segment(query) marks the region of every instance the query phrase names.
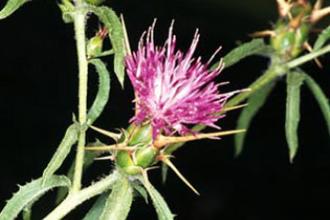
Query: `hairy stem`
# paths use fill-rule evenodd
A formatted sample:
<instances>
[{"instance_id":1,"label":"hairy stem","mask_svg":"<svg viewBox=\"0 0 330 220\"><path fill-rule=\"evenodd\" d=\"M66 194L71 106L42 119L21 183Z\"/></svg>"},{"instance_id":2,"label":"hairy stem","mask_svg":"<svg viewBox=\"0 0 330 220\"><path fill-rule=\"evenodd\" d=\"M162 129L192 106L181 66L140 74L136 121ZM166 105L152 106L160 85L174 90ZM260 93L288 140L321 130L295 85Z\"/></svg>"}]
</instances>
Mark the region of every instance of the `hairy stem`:
<instances>
[{"instance_id":1,"label":"hairy stem","mask_svg":"<svg viewBox=\"0 0 330 220\"><path fill-rule=\"evenodd\" d=\"M74 193L69 194L67 198L58 206L50 213L42 220L58 220L63 218L64 217L72 210L80 204L89 199L97 195L98 195L107 190L116 182L119 177L120 174L116 171L115 172L111 174L107 177L88 187L81 190L81 191Z\"/></svg>"},{"instance_id":2,"label":"hairy stem","mask_svg":"<svg viewBox=\"0 0 330 220\"><path fill-rule=\"evenodd\" d=\"M316 58L329 52L330 52L330 45L328 45L318 50L312 52L300 57L293 60L287 63L287 67L291 69L299 66Z\"/></svg>"},{"instance_id":3,"label":"hairy stem","mask_svg":"<svg viewBox=\"0 0 330 220\"><path fill-rule=\"evenodd\" d=\"M86 40L85 33L86 17L86 13L83 7L84 2L81 0L76 0L76 9L74 17L74 26L76 42L77 52L78 57L79 79L79 89L78 93L79 103L78 109L79 115L78 115L81 128L78 140L78 142L75 163L75 170L73 179L73 183L71 191L75 192L79 191L81 187L81 183L83 167L84 155L84 151L86 131L83 125L85 124L87 117L87 92L88 70L88 63L86 53Z\"/></svg>"}]
</instances>

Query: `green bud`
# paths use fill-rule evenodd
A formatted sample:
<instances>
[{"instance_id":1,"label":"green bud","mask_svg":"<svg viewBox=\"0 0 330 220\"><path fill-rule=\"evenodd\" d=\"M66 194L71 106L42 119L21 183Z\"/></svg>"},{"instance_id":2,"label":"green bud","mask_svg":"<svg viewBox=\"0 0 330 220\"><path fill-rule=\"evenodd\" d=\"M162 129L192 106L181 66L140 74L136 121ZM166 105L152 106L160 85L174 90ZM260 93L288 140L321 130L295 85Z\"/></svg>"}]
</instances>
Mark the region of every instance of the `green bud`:
<instances>
[{"instance_id":1,"label":"green bud","mask_svg":"<svg viewBox=\"0 0 330 220\"><path fill-rule=\"evenodd\" d=\"M143 125L139 126L137 126L133 124L128 128L128 132L129 136L128 145L133 146L141 144L148 144L152 142L152 129L150 124Z\"/></svg>"},{"instance_id":2,"label":"green bud","mask_svg":"<svg viewBox=\"0 0 330 220\"><path fill-rule=\"evenodd\" d=\"M149 146L142 149L137 150L136 155L136 164L141 167L146 168L150 166L155 163L155 159L159 151L158 150L158 149L152 146Z\"/></svg>"},{"instance_id":3,"label":"green bud","mask_svg":"<svg viewBox=\"0 0 330 220\"><path fill-rule=\"evenodd\" d=\"M87 57L90 58L96 57L100 55L102 51L103 43L103 38L101 36L97 35L96 35L88 41L87 46Z\"/></svg>"},{"instance_id":4,"label":"green bud","mask_svg":"<svg viewBox=\"0 0 330 220\"><path fill-rule=\"evenodd\" d=\"M140 173L141 172L141 168L135 165L129 152L127 151L118 151L116 155L116 165L121 169L127 174L132 175L136 175Z\"/></svg>"}]
</instances>

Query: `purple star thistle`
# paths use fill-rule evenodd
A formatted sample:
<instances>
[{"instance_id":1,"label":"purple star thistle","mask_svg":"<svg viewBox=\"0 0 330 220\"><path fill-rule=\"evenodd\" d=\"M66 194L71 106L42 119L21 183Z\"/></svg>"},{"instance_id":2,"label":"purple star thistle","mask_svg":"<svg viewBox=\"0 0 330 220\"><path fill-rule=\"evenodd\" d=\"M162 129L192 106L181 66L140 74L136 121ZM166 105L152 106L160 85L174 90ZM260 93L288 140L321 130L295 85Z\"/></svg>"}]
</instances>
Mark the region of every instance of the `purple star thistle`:
<instances>
[{"instance_id":1,"label":"purple star thistle","mask_svg":"<svg viewBox=\"0 0 330 220\"><path fill-rule=\"evenodd\" d=\"M193 59L193 54L196 48L199 38L198 30L195 34L189 50L185 53L175 49L176 39L172 32L172 24L170 27L168 37L163 47L155 46L153 38L154 25L149 28L146 36L143 34L139 43L138 50L127 56L126 59L127 72L134 88L136 99L136 114L130 121L139 124L146 122L151 123L154 139L159 134L171 135L177 132L181 135L183 135L190 131L188 125L202 124L208 126L219 128L215 123L219 118L223 117L218 114L223 107L225 102L233 93L219 94L218 89L219 85L213 81L220 73L224 65L220 62L217 68L209 71L208 67L214 56L221 49L219 48L206 64L203 64L200 57Z\"/></svg>"}]
</instances>

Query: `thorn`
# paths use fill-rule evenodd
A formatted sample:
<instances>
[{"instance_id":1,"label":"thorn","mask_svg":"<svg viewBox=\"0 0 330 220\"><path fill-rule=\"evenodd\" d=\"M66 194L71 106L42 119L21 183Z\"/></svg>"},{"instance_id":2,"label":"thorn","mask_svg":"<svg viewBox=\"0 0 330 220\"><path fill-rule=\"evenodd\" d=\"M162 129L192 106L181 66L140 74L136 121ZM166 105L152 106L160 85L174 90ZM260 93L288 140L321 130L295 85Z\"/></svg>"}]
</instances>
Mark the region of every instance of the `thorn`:
<instances>
[{"instance_id":1,"label":"thorn","mask_svg":"<svg viewBox=\"0 0 330 220\"><path fill-rule=\"evenodd\" d=\"M311 15L310 17L310 21L312 24L316 23L321 19L329 14L330 14L330 6L322 9L317 10L313 10Z\"/></svg>"},{"instance_id":2,"label":"thorn","mask_svg":"<svg viewBox=\"0 0 330 220\"><path fill-rule=\"evenodd\" d=\"M300 26L302 21L304 17L304 13L303 12L301 13L294 18L290 19L290 21L289 26L294 29L296 29Z\"/></svg>"},{"instance_id":3,"label":"thorn","mask_svg":"<svg viewBox=\"0 0 330 220\"><path fill-rule=\"evenodd\" d=\"M108 156L100 157L93 159L96 160L109 160L114 161L115 159L116 158L112 155Z\"/></svg>"},{"instance_id":4,"label":"thorn","mask_svg":"<svg viewBox=\"0 0 330 220\"><path fill-rule=\"evenodd\" d=\"M265 31L260 31L249 34L249 36L254 38L257 37L272 37L276 36L276 35L275 31L271 30L263 30Z\"/></svg>"},{"instance_id":5,"label":"thorn","mask_svg":"<svg viewBox=\"0 0 330 220\"><path fill-rule=\"evenodd\" d=\"M119 150L125 150L130 151L135 149L135 147L128 147L125 143L121 143L119 144L110 145L96 146L87 146L86 145L85 150L94 151L102 151Z\"/></svg>"},{"instance_id":6,"label":"thorn","mask_svg":"<svg viewBox=\"0 0 330 220\"><path fill-rule=\"evenodd\" d=\"M169 144L173 144L183 142L193 141L195 140L204 139L222 136L225 136L233 134L241 133L247 131L244 129L238 129L236 130L231 130L218 132L206 133L201 133L192 135L180 136L167 136L159 135L156 139L153 144L156 148L160 148Z\"/></svg>"},{"instance_id":7,"label":"thorn","mask_svg":"<svg viewBox=\"0 0 330 220\"><path fill-rule=\"evenodd\" d=\"M105 130L91 125L90 128L100 133L113 139L116 141L118 141L122 134L123 133L119 133L119 134Z\"/></svg>"},{"instance_id":8,"label":"thorn","mask_svg":"<svg viewBox=\"0 0 330 220\"><path fill-rule=\"evenodd\" d=\"M310 44L306 41L303 45L306 50L310 52L312 52L313 49L312 48ZM317 58L314 59L314 60L318 67L321 69L323 68L323 66L319 59Z\"/></svg>"},{"instance_id":9,"label":"thorn","mask_svg":"<svg viewBox=\"0 0 330 220\"><path fill-rule=\"evenodd\" d=\"M291 4L285 0L277 0L278 7L278 11L281 17L285 17L285 16L289 15L290 20L291 19L290 10L292 6L292 4Z\"/></svg>"},{"instance_id":10,"label":"thorn","mask_svg":"<svg viewBox=\"0 0 330 220\"><path fill-rule=\"evenodd\" d=\"M200 194L189 182L180 172L175 166L167 157L163 157L162 163L163 162L175 172L178 177L192 190L195 194L200 195Z\"/></svg>"},{"instance_id":11,"label":"thorn","mask_svg":"<svg viewBox=\"0 0 330 220\"><path fill-rule=\"evenodd\" d=\"M314 5L313 10L314 11L320 10L321 9L323 4L323 0L317 0Z\"/></svg>"}]
</instances>

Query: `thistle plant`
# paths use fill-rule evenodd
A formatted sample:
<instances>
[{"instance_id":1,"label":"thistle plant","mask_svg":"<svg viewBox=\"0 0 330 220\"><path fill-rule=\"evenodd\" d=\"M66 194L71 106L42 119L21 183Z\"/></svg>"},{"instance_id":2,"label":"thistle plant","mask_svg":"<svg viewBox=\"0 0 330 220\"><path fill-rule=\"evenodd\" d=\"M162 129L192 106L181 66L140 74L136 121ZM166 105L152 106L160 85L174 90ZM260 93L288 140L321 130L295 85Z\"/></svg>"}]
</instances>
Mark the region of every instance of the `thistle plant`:
<instances>
[{"instance_id":1,"label":"thistle plant","mask_svg":"<svg viewBox=\"0 0 330 220\"><path fill-rule=\"evenodd\" d=\"M178 169L172 161L175 152L188 142L204 139L212 139L220 144L219 137L235 134L235 155L239 156L242 151L245 137L252 119L265 102L276 83L281 83L286 76L287 89L285 131L290 161L293 162L299 146L298 137L300 98L300 87L305 83L318 102L330 134L330 106L327 97L315 80L303 70L302 64L311 61L316 63L320 68L325 65L318 57L330 52L330 45L326 44L330 36L330 27L325 28L311 47L310 36L315 24L330 13L330 7L322 7L322 1L318 0L313 4L305 0L277 0L279 17L272 30L253 32L252 37L270 37L265 41L261 39L253 39L236 47L221 59L220 46L206 62L195 53L199 40L199 33L197 29L187 52L177 47L174 21L170 24L167 38L163 44L159 44L154 41L154 36L157 32L156 21L142 34L137 49L130 48L134 43L129 41L130 31L125 28L124 15L120 16L101 0L61 0L58 5L64 22L73 25L76 43L78 66L78 108L59 145L40 178L21 186L0 212L0 220L16 219L21 213L24 220L33 219L33 204L48 191L58 187L56 200L52 211L42 219L51 220L62 219L84 202L93 199L94 203L82 219L127 219L135 197L143 197L146 201L150 200L159 219L170 220L181 213L173 213L163 197L154 186L148 175L152 170L162 166L163 178L165 180L168 167L198 196L198 191ZM110 84L112 72L124 90L124 81L128 78L134 92L134 99L128 108L133 108L135 113L130 119L128 127L113 128L109 131L99 127L96 121L103 112L110 96ZM226 90L228 82L215 82L217 78L221 79L221 72L245 58L253 55L268 57L270 63L266 71L250 85L242 85L240 90ZM97 179L88 185L83 185L82 181L89 166L93 166L99 160L109 160L108 174L100 173L101 179ZM89 66L97 71L99 81L97 94L91 106L87 106ZM220 129L222 119L233 110L241 110L236 129ZM0 19L6 18L27 2L26 0L9 0L0 12ZM75 157L70 168L66 174L57 174L70 152L75 152ZM86 134L92 130L107 138L110 144L89 141ZM95 16L100 24L94 36L88 38L86 33L90 29L87 20ZM101 59L106 56L111 56L114 63L108 64ZM202 131L207 127L211 128L211 132ZM107 48L108 44L108 40L112 48Z\"/></svg>"}]
</instances>

